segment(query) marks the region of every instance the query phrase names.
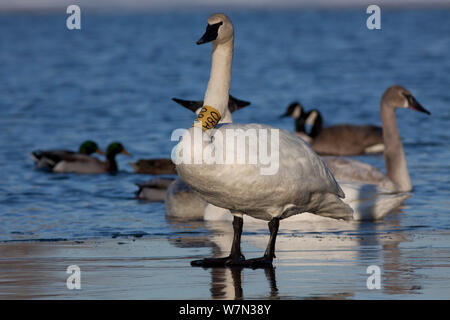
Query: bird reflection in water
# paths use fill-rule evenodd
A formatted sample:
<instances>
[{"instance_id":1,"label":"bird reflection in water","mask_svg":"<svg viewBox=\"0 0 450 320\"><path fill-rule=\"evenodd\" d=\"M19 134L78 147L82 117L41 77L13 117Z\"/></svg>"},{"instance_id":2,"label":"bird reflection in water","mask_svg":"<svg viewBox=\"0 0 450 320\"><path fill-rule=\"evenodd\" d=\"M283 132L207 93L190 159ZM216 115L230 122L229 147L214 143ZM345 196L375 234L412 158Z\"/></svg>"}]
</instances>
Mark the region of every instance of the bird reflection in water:
<instances>
[{"instance_id":1,"label":"bird reflection in water","mask_svg":"<svg viewBox=\"0 0 450 320\"><path fill-rule=\"evenodd\" d=\"M211 268L211 297L215 299L240 300L244 299L244 295L242 287L242 273L243 267L224 267L220 268ZM267 297L269 299L279 299L276 278L275 269L272 265L263 269L271 291Z\"/></svg>"}]
</instances>

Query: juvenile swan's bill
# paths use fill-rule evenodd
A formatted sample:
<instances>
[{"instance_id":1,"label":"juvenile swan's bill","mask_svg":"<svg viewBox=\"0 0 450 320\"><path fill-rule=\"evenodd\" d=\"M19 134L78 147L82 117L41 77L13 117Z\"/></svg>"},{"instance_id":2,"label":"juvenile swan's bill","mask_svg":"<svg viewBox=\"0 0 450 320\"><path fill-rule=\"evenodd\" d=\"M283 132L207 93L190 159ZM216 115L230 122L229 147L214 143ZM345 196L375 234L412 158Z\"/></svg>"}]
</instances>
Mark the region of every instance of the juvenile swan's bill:
<instances>
[{"instance_id":1,"label":"juvenile swan's bill","mask_svg":"<svg viewBox=\"0 0 450 320\"><path fill-rule=\"evenodd\" d=\"M186 163L174 158L180 178L203 198L207 202L222 208L229 209L233 215L234 236L230 256L222 258L209 258L190 262L194 266L240 266L256 268L270 266L275 256L275 244L280 220L299 213L308 212L329 217L347 219L352 219L352 209L341 200L345 195L323 162L302 139L286 131L276 129L279 133L278 140L279 162L278 170L272 175L264 175L260 173L261 164L240 163L228 164L202 163L198 164ZM213 47L211 73L204 100L204 111L200 113L192 128L185 131L190 135L200 131L206 143L193 147L194 157L199 153L203 153L206 148L213 149L217 152L218 144L213 144L218 131L224 136L227 129L236 132L245 132L249 129L261 129L269 131L276 128L258 124L239 125L231 124L232 118L227 106L229 93L234 42L234 31L232 23L225 14L213 14L208 20L208 25L205 33L197 44L212 42ZM246 260L242 254L240 246L244 214L263 220L269 221L270 238L263 257ZM218 114L220 120L224 123L216 127L218 121L212 118L213 113ZM212 121L206 121L210 115ZM177 146L183 145L182 140Z\"/></svg>"}]
</instances>

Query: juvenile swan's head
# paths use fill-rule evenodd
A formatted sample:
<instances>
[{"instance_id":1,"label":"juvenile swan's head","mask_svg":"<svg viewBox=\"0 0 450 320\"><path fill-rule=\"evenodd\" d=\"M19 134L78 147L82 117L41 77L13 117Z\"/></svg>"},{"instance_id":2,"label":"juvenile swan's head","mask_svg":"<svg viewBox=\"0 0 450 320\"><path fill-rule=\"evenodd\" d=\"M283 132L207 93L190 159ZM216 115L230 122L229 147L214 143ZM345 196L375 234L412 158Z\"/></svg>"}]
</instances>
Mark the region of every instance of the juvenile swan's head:
<instances>
[{"instance_id":1,"label":"juvenile swan's head","mask_svg":"<svg viewBox=\"0 0 450 320\"><path fill-rule=\"evenodd\" d=\"M383 95L382 99L382 103L388 105L393 108L409 108L413 110L425 113L429 115L431 113L420 105L420 104L414 97L409 90L399 85L395 85L388 88Z\"/></svg>"},{"instance_id":2,"label":"juvenile swan's head","mask_svg":"<svg viewBox=\"0 0 450 320\"><path fill-rule=\"evenodd\" d=\"M234 34L234 30L233 25L231 21L225 14L221 13L217 13L210 16L208 20L208 24L206 30L204 34L197 42L197 44L201 44L211 42L214 44L220 44L225 43L233 39Z\"/></svg>"}]
</instances>

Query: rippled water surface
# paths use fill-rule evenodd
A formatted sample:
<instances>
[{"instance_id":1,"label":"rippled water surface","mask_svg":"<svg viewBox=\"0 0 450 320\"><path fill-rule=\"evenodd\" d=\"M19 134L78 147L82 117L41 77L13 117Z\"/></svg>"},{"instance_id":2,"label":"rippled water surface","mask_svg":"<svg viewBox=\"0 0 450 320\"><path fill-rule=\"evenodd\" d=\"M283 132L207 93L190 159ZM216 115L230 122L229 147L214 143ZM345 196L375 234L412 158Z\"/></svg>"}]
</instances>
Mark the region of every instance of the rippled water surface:
<instances>
[{"instance_id":1,"label":"rippled water surface","mask_svg":"<svg viewBox=\"0 0 450 320\"><path fill-rule=\"evenodd\" d=\"M217 247L217 236L230 231L202 222L191 224L166 219L164 205L134 200L135 184L150 177L134 174L125 157L118 157L120 172L114 175L51 174L35 170L29 152L38 148L57 148L76 149L83 140L93 139L104 148L112 141L121 141L136 160L140 158L168 157L174 145L170 140L172 129L190 127L194 115L173 103L169 98L202 99L209 75L211 46L196 46L195 41L203 34L209 12L190 13L97 14L83 15L82 31L68 31L65 26L65 15L26 14L0 14L0 164L0 231L1 273L9 272L15 257L30 257L25 253L7 248L21 244L28 247L48 239L50 248L58 248L68 241L117 241L123 239L163 250L170 258L160 254L161 264L149 262L155 251L138 250L138 257L163 275L162 267L175 266L166 270L167 283L174 284L189 271L206 287L224 275L210 277L206 270L189 268L189 257L211 255L211 246ZM275 294L282 297L431 298L450 298L450 248L449 172L450 166L449 129L450 117L450 11L384 11L381 31L369 31L365 25L366 13L357 11L312 11L305 12L229 12L235 26L235 48L231 94L252 102L252 106L233 115L236 122L257 122L293 130L292 120L279 118L291 101L300 100L307 108L320 108L327 125L342 123L379 124L379 103L382 92L390 85L398 83L408 88L432 116L407 110L396 110L414 191L402 208L382 221L338 227L306 225L294 230L282 230L276 271L284 270ZM125 297L150 298L190 298L231 297L214 295L214 290L183 291L174 296L161 285L161 290L150 293L142 288ZM365 268L370 264L380 265L385 272L383 290L374 294L365 288ZM262 298L275 296L251 271L246 270L248 283L243 283L244 297ZM267 232L264 227L250 230L244 226L244 240L251 256L264 249ZM114 290L96 291L94 287L86 297L124 297ZM384 170L383 155L358 157ZM9 287L0 285L0 291L22 295L25 284ZM54 249L49 255L57 260L59 253ZM92 253L84 247L84 259ZM156 285L149 277L145 285ZM143 267L144 276L151 272ZM360 281L356 290L355 277Z\"/></svg>"}]
</instances>

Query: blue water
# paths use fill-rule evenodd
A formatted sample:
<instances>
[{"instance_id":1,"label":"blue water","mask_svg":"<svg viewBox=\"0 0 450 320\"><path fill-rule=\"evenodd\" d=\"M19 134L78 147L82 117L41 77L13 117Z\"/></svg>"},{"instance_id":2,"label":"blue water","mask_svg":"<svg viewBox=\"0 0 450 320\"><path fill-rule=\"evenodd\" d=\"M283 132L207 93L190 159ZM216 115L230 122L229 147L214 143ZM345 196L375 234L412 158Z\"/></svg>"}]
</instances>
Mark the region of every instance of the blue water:
<instances>
[{"instance_id":1,"label":"blue water","mask_svg":"<svg viewBox=\"0 0 450 320\"><path fill-rule=\"evenodd\" d=\"M0 241L16 240L110 238L119 236L172 237L183 233L183 229L168 222L164 216L164 204L134 201L135 182L146 180L148 176L134 175L127 162L141 158L168 157L174 145L170 140L171 130L190 126L194 115L173 103L169 98L201 99L209 76L211 45L197 46L194 42L203 34L209 12L182 13L102 14L82 15L82 31L66 30L64 14L0 14L0 146ZM252 106L233 115L236 122L258 122L293 130L292 120L278 118L292 100L300 100L307 108L320 108L327 126L341 123L380 124L379 103L381 95L388 86L398 83L411 90L420 103L431 112L431 116L407 110L397 110L397 116L414 190L394 228L389 220L378 222L378 232L407 231L450 232L449 196L450 142L450 11L383 11L381 31L371 31L366 28L364 11L243 12L229 12L235 26L235 51L231 94L252 102ZM103 148L117 139L133 154L133 158L118 157L120 172L114 175L51 174L35 170L29 152L35 149L58 148L76 149L81 142L88 139L96 140ZM380 168L384 168L383 156L359 157ZM361 228L361 233L374 231L370 224ZM195 232L208 234L208 230L201 225Z\"/></svg>"}]
</instances>

